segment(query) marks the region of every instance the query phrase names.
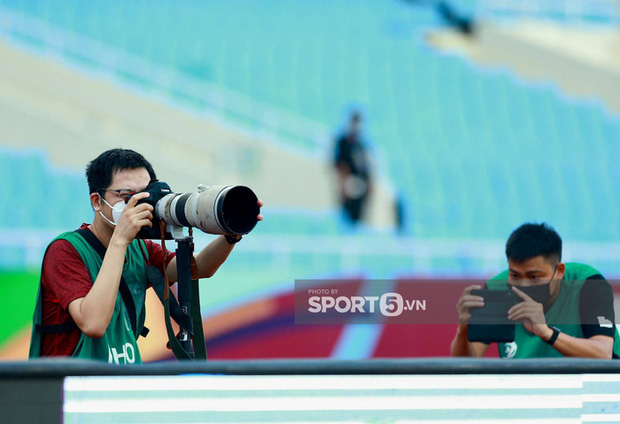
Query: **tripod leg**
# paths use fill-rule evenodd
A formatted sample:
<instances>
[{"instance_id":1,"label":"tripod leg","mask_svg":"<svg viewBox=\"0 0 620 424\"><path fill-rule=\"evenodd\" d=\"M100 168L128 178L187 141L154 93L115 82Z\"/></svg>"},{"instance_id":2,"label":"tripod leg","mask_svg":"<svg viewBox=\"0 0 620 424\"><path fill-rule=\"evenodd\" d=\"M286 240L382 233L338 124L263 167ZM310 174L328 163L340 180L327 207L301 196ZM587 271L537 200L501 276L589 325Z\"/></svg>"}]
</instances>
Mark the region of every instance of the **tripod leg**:
<instances>
[{"instance_id":1,"label":"tripod leg","mask_svg":"<svg viewBox=\"0 0 620 424\"><path fill-rule=\"evenodd\" d=\"M192 237L187 237L176 241L178 243L176 252L178 283L178 298L181 309L185 314L191 317L191 301L192 297L191 278L191 260L193 257L193 241ZM194 359L190 329L180 327L179 341L184 350L189 353L190 357Z\"/></svg>"}]
</instances>

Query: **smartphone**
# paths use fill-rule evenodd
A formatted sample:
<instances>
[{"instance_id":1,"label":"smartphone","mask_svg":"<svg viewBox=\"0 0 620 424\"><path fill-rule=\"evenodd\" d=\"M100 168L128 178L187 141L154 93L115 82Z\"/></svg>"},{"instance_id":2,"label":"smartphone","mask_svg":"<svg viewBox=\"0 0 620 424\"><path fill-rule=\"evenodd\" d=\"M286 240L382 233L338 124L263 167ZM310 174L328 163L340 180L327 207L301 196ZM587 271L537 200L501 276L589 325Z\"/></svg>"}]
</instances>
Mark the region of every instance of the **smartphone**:
<instances>
[{"instance_id":1,"label":"smartphone","mask_svg":"<svg viewBox=\"0 0 620 424\"><path fill-rule=\"evenodd\" d=\"M470 309L471 316L468 326L468 340L488 343L497 342L510 342L514 341L515 333L515 322L508 319L508 310L518 302L518 299L512 290L471 290L472 295L479 296L484 298L485 306L480 308L474 308Z\"/></svg>"}]
</instances>

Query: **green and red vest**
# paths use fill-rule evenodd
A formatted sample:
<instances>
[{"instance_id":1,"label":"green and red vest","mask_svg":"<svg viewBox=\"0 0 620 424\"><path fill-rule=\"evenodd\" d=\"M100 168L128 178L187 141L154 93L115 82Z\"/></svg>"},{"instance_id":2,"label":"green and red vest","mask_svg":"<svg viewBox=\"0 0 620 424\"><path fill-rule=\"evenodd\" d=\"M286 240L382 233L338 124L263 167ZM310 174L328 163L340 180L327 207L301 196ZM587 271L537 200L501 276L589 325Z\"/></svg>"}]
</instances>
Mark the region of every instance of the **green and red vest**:
<instances>
[{"instance_id":1,"label":"green and red vest","mask_svg":"<svg viewBox=\"0 0 620 424\"><path fill-rule=\"evenodd\" d=\"M134 302L136 311L136 330L132 331L130 319L124 302L119 293L117 297L110 323L103 337L96 339L82 334L72 357L78 358L99 360L117 364L138 364L142 362L136 339L143 330L145 318L145 297L147 286L147 268L140 251L139 240L134 240L127 249L122 275L128 286ZM53 242L60 239L68 241L78 252L89 272L92 282L95 282L102 264L102 258L89 244L83 237L75 231L60 234ZM29 358L40 358L40 347L42 334L37 329L37 324L42 325L42 308L41 285L40 283L34 315Z\"/></svg>"}]
</instances>

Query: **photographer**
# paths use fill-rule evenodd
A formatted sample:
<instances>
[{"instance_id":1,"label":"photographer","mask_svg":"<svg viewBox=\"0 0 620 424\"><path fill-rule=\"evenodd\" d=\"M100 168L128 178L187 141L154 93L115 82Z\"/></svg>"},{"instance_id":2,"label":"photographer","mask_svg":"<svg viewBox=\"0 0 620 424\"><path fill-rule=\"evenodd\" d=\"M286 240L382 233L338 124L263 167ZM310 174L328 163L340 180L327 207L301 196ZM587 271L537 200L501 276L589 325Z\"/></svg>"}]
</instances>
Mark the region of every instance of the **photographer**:
<instances>
[{"instance_id":1,"label":"photographer","mask_svg":"<svg viewBox=\"0 0 620 424\"><path fill-rule=\"evenodd\" d=\"M107 361L111 363L142 363L135 336L142 330L145 315L144 306L145 292L148 287L147 266L151 265L165 272L170 282L178 281L175 253L163 251L163 247L151 240L137 240L138 232L144 227L153 227L154 207L141 201L150 196L143 190L157 177L150 163L136 151L122 149L113 149L103 153L87 165L86 172L90 193L90 201L95 214L92 224L82 224L79 231L64 233L51 242L44 257L30 349L30 357L53 356L66 356ZM240 236L223 235L216 238L195 256L199 278L207 278L213 275L228 257ZM130 328L127 307L118 292L123 285L125 281L135 304L136 329ZM100 242L105 250L103 261L93 246ZM263 220L259 213L257 220Z\"/></svg>"},{"instance_id":2,"label":"photographer","mask_svg":"<svg viewBox=\"0 0 620 424\"><path fill-rule=\"evenodd\" d=\"M509 269L486 282L485 290L512 290L517 302L506 311L508 320L515 322L514 342L498 342L499 353L502 358L533 358L562 356L615 359L620 353L613 306L613 294L611 286L598 271L587 265L561 262L562 240L554 230L545 224L524 224L512 233L506 244L506 253ZM481 286L468 286L457 303L459 323L456 335L451 345L451 356L485 356L489 344L478 341L470 341L468 324L475 309L485 307L484 298L470 293Z\"/></svg>"}]
</instances>

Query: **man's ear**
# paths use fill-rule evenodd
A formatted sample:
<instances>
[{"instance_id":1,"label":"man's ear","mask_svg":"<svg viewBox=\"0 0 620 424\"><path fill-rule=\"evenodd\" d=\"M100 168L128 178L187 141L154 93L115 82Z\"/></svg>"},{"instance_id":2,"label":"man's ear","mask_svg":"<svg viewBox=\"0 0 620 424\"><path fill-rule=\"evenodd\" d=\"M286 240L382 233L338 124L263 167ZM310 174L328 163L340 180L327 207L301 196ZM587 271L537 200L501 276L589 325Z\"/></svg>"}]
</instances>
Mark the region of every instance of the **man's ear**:
<instances>
[{"instance_id":1,"label":"man's ear","mask_svg":"<svg viewBox=\"0 0 620 424\"><path fill-rule=\"evenodd\" d=\"M98 193L95 192L90 194L90 199L91 205L95 212L99 212L101 208L101 198Z\"/></svg>"},{"instance_id":2,"label":"man's ear","mask_svg":"<svg viewBox=\"0 0 620 424\"><path fill-rule=\"evenodd\" d=\"M559 280L563 278L565 273L565 264L563 263L559 263L557 266L556 276L553 278Z\"/></svg>"}]
</instances>

